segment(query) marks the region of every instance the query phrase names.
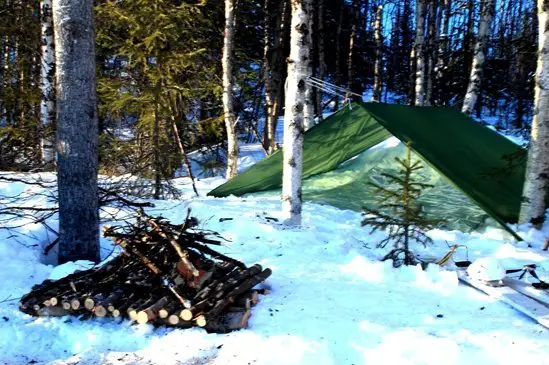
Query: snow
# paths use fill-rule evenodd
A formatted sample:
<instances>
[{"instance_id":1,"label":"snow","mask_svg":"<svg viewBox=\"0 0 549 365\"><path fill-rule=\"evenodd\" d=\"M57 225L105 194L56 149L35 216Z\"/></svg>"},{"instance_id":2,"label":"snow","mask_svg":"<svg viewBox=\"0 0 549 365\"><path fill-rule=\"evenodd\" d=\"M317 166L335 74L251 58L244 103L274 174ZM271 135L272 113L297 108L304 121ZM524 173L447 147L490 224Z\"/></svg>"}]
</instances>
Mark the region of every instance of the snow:
<instances>
[{"instance_id":1,"label":"snow","mask_svg":"<svg viewBox=\"0 0 549 365\"><path fill-rule=\"evenodd\" d=\"M0 364L185 364L441 364L515 364L519 361L538 365L546 364L549 357L549 331L502 303L459 283L454 266L403 267L395 270L389 262L379 262L389 248L376 248L376 244L386 236L384 232L369 233L369 228L360 226L361 214L322 205L305 203L301 229L290 229L268 217L280 218L280 200L275 198L206 198L208 191L225 181L220 176L196 181L201 197L195 198L188 178L178 178L173 182L183 193L182 200L154 201L155 207L148 210L149 214L160 215L180 223L190 207L202 227L220 232L227 240L222 251L248 264L259 263L274 270L265 284L272 291L254 308L249 329L224 335L208 334L200 329L183 330L158 328L105 318L85 321L70 317L37 319L17 311L18 298L28 292L32 286L49 278L57 278L92 265L87 262L68 263L57 268L41 263L43 246L48 243L43 226L28 224L12 231L0 230ZM422 259L439 259L450 250L449 245L460 245L453 258L482 263L484 257L506 270L533 263L538 265L537 274L549 280L549 254L540 250L549 232L549 224L540 232L528 226L516 227L527 242L515 244L503 230L492 228L479 232L433 230L428 233L434 241L433 246L415 248ZM0 183L0 195L14 195L29 189L42 194L39 187ZM244 146L241 150L242 158L251 162L261 158L259 146ZM110 241L101 239L102 257L106 258L114 250ZM43 196L25 203L40 206L49 204ZM51 217L52 226L56 226L56 217Z\"/></svg>"},{"instance_id":2,"label":"snow","mask_svg":"<svg viewBox=\"0 0 549 365\"><path fill-rule=\"evenodd\" d=\"M475 280L482 281L498 281L503 279L506 275L506 271L500 263L498 259L490 257L486 257L478 259L474 262L467 268L467 272L470 277Z\"/></svg>"}]
</instances>

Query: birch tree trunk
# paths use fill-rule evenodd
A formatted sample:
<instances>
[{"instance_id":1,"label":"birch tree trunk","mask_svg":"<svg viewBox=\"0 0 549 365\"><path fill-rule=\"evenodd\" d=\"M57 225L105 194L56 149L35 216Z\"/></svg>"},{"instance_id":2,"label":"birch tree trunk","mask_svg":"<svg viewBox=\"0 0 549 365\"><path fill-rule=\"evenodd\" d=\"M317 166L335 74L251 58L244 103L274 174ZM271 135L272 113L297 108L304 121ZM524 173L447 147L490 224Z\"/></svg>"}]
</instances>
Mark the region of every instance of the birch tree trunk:
<instances>
[{"instance_id":1,"label":"birch tree trunk","mask_svg":"<svg viewBox=\"0 0 549 365\"><path fill-rule=\"evenodd\" d=\"M422 106L425 104L425 63L424 40L425 10L425 0L416 0L416 35L414 47L414 54L416 62L415 92L415 105Z\"/></svg>"},{"instance_id":2,"label":"birch tree trunk","mask_svg":"<svg viewBox=\"0 0 549 365\"><path fill-rule=\"evenodd\" d=\"M543 223L546 206L545 201L549 187L549 0L537 0L539 28L538 61L536 75L535 100L535 109L531 132L531 140L528 154L528 158L519 223L531 222L537 225Z\"/></svg>"},{"instance_id":3,"label":"birch tree trunk","mask_svg":"<svg viewBox=\"0 0 549 365\"><path fill-rule=\"evenodd\" d=\"M481 18L479 26L478 37L475 48L469 83L462 108L463 113L470 115L474 112L479 95L485 61L485 52L488 42L492 20L495 12L495 0L483 0L481 14Z\"/></svg>"},{"instance_id":4,"label":"birch tree trunk","mask_svg":"<svg viewBox=\"0 0 549 365\"><path fill-rule=\"evenodd\" d=\"M68 0L53 0L53 15L55 39L57 120L57 148L58 162L57 166L59 209L59 263L80 260L88 260L96 262L100 261L99 242L98 196L97 189L98 155L97 145L98 135L98 125L96 105L95 64L95 39L93 19L93 0L72 1Z\"/></svg>"},{"instance_id":5,"label":"birch tree trunk","mask_svg":"<svg viewBox=\"0 0 549 365\"><path fill-rule=\"evenodd\" d=\"M310 19L312 11L310 0L291 0L291 8L292 12L290 54L288 61L288 72L285 108L285 116L283 163L282 212L287 224L292 225L301 225L302 200L301 185L303 162L303 134L307 116L307 80L310 76L310 40L311 24Z\"/></svg>"},{"instance_id":6,"label":"birch tree trunk","mask_svg":"<svg viewBox=\"0 0 549 365\"><path fill-rule=\"evenodd\" d=\"M231 178L237 175L238 148L237 139L233 101L232 66L232 60L234 44L235 2L235 0L225 0L225 21L224 44L222 61L223 75L223 103L224 117L227 135L227 141L228 145L227 152L227 170L226 177Z\"/></svg>"},{"instance_id":7,"label":"birch tree trunk","mask_svg":"<svg viewBox=\"0 0 549 365\"><path fill-rule=\"evenodd\" d=\"M374 24L375 31L376 51L374 71L374 79L373 96L372 100L378 102L381 100L381 95L382 87L381 83L382 63L382 56L381 56L383 44L382 32L383 14L383 7L381 4L377 9L376 13L375 26Z\"/></svg>"},{"instance_id":8,"label":"birch tree trunk","mask_svg":"<svg viewBox=\"0 0 549 365\"><path fill-rule=\"evenodd\" d=\"M318 41L318 79L324 80L326 69L325 55L324 48L324 36L325 38L324 29L324 0L318 0L317 19L318 35L317 33ZM323 117L323 93L321 89L317 89L317 107L319 120L322 121Z\"/></svg>"},{"instance_id":9,"label":"birch tree trunk","mask_svg":"<svg viewBox=\"0 0 549 365\"><path fill-rule=\"evenodd\" d=\"M50 129L55 120L55 89L54 85L55 67L53 30L52 9L52 0L41 0L40 4L41 18L41 35L42 39L41 54L41 80L40 84L41 94L40 114L42 131L41 140L41 156L42 164L47 165L53 164L55 157L54 147L55 141Z\"/></svg>"}]
</instances>

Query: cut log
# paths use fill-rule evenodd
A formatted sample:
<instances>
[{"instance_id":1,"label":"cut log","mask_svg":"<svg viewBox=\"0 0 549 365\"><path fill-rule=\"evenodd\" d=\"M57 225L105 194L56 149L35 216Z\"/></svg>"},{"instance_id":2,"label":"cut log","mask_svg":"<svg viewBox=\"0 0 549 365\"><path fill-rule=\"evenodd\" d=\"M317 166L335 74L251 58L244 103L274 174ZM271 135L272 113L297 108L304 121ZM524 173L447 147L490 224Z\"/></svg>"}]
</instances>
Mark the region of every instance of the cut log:
<instances>
[{"instance_id":1,"label":"cut log","mask_svg":"<svg viewBox=\"0 0 549 365\"><path fill-rule=\"evenodd\" d=\"M158 311L162 309L169 301L167 297L163 297L155 303L137 313L137 322L140 324L144 324L157 318L158 314Z\"/></svg>"},{"instance_id":2,"label":"cut log","mask_svg":"<svg viewBox=\"0 0 549 365\"><path fill-rule=\"evenodd\" d=\"M206 315L206 319L212 319L219 315L223 310L226 307L233 302L238 296L251 289L256 285L262 282L271 275L272 271L269 269L265 269L260 273L248 278L233 289L227 296L222 299L218 300L214 306Z\"/></svg>"},{"instance_id":3,"label":"cut log","mask_svg":"<svg viewBox=\"0 0 549 365\"><path fill-rule=\"evenodd\" d=\"M207 323L206 317L204 315L200 315L194 320L196 324L200 327L205 327Z\"/></svg>"},{"instance_id":4,"label":"cut log","mask_svg":"<svg viewBox=\"0 0 549 365\"><path fill-rule=\"evenodd\" d=\"M102 318L107 316L108 311L107 310L104 306L100 305L98 305L93 308L93 312L95 316L100 317Z\"/></svg>"},{"instance_id":5,"label":"cut log","mask_svg":"<svg viewBox=\"0 0 549 365\"><path fill-rule=\"evenodd\" d=\"M128 318L142 324L165 325L181 328L200 326L214 332L226 332L246 326L252 306L258 302L260 292L250 289L270 275L270 270L263 270L259 264L248 268L241 262L227 257L207 247L208 244L220 245L220 241L205 238L209 232L188 232L186 228L198 226L193 218L187 218L184 225L174 225L161 218L149 217L143 214L135 225L130 225L120 230L106 227L104 235L110 237L124 250L120 255L99 267L74 273L56 281L47 280L33 287L31 292L22 297L19 306L23 312L37 316L79 315L81 320L97 317Z\"/></svg>"},{"instance_id":6,"label":"cut log","mask_svg":"<svg viewBox=\"0 0 549 365\"><path fill-rule=\"evenodd\" d=\"M84 301L84 307L89 310L92 311L95 306L95 301L91 298L86 298Z\"/></svg>"}]
</instances>

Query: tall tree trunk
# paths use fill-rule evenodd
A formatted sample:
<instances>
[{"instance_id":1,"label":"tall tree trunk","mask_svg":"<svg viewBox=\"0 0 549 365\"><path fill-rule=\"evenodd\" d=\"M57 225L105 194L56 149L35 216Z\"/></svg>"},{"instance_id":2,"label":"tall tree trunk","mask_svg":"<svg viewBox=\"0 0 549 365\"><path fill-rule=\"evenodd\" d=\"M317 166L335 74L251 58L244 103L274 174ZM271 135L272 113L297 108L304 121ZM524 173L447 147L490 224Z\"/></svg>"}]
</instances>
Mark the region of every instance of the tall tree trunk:
<instances>
[{"instance_id":1,"label":"tall tree trunk","mask_svg":"<svg viewBox=\"0 0 549 365\"><path fill-rule=\"evenodd\" d=\"M182 157L184 167L187 173L187 175L191 180L192 187L194 192L198 198L199 194L196 187L195 180L194 176L192 172L192 168L189 160L183 143L181 139L178 127L173 113L172 114L171 119L174 136Z\"/></svg>"},{"instance_id":2,"label":"tall tree trunk","mask_svg":"<svg viewBox=\"0 0 549 365\"><path fill-rule=\"evenodd\" d=\"M352 22L350 35L349 38L349 49L347 63L347 82L346 88L347 90L346 99L348 102L351 98L351 91L353 83L354 76L353 69L354 45L357 32L356 30L359 17L358 15L360 11L360 0L353 0L352 5L352 13L351 22Z\"/></svg>"},{"instance_id":3,"label":"tall tree trunk","mask_svg":"<svg viewBox=\"0 0 549 365\"><path fill-rule=\"evenodd\" d=\"M55 157L54 147L55 141L50 126L54 124L55 120L55 89L54 85L55 67L53 30L52 9L52 0L41 0L40 4L41 18L41 34L42 38L41 55L41 80L40 84L41 94L40 114L41 122L41 158L42 164L47 165L53 164Z\"/></svg>"},{"instance_id":4,"label":"tall tree trunk","mask_svg":"<svg viewBox=\"0 0 549 365\"><path fill-rule=\"evenodd\" d=\"M318 79L324 80L326 69L324 45L324 0L318 0L317 17L317 24L318 54ZM317 105L318 117L321 122L323 118L323 93L321 89L317 89Z\"/></svg>"},{"instance_id":5,"label":"tall tree trunk","mask_svg":"<svg viewBox=\"0 0 549 365\"><path fill-rule=\"evenodd\" d=\"M234 109L233 103L232 62L234 43L235 5L235 0L225 0L225 21L224 44L222 61L223 75L223 101L224 117L227 135L227 170L226 177L231 178L237 176L238 149Z\"/></svg>"},{"instance_id":6,"label":"tall tree trunk","mask_svg":"<svg viewBox=\"0 0 549 365\"><path fill-rule=\"evenodd\" d=\"M535 109L531 132L531 140L529 150L523 194L523 202L521 207L519 223L531 222L540 225L544 220L545 209L547 208L545 201L549 187L549 0L538 0L539 41L538 46L538 61L536 75L535 100Z\"/></svg>"},{"instance_id":7,"label":"tall tree trunk","mask_svg":"<svg viewBox=\"0 0 549 365\"><path fill-rule=\"evenodd\" d=\"M337 23L336 38L336 43L335 66L335 82L337 86L341 86L342 81L341 62L341 39L342 25L344 16L345 0L339 0L340 5L339 8L339 18ZM334 100L334 112L339 109L339 96L340 95L336 94Z\"/></svg>"},{"instance_id":8,"label":"tall tree trunk","mask_svg":"<svg viewBox=\"0 0 549 365\"><path fill-rule=\"evenodd\" d=\"M161 83L160 81L155 85L154 94L154 112L153 135L153 150L154 176L155 180L154 185L154 199L160 199L162 195L162 166L160 146L160 120L159 109L160 103Z\"/></svg>"},{"instance_id":9,"label":"tall tree trunk","mask_svg":"<svg viewBox=\"0 0 549 365\"><path fill-rule=\"evenodd\" d=\"M271 64L273 61L270 38L271 28L270 24L271 22L270 18L271 16L269 9L270 0L264 0L264 33L263 40L264 44L263 61L263 74L265 89L265 94L266 114L264 132L262 144L264 149L268 153L271 142L270 140L273 136L273 130L268 130L272 128L272 117L275 113L273 109L275 101L274 102L275 95L272 84L272 72Z\"/></svg>"},{"instance_id":10,"label":"tall tree trunk","mask_svg":"<svg viewBox=\"0 0 549 365\"><path fill-rule=\"evenodd\" d=\"M80 260L88 260L96 262L100 261L99 240L98 196L97 191L98 153L97 147L98 133L95 74L95 39L93 19L93 0L72 1L68 0L53 0L53 14L55 41L57 108L57 132L59 219L59 263Z\"/></svg>"},{"instance_id":11,"label":"tall tree trunk","mask_svg":"<svg viewBox=\"0 0 549 365\"><path fill-rule=\"evenodd\" d=\"M478 37L475 48L471 72L467 90L462 108L463 113L470 115L474 112L477 101L480 91L485 60L485 52L488 43L491 23L495 12L495 0L483 0L482 4L481 17L479 26Z\"/></svg>"},{"instance_id":12,"label":"tall tree trunk","mask_svg":"<svg viewBox=\"0 0 549 365\"><path fill-rule=\"evenodd\" d=\"M428 43L426 55L426 84L425 105L432 105L433 89L433 84L434 70L436 62L436 55L438 32L439 26L438 7L436 2L431 2L428 7L429 8L428 31L427 33L428 37Z\"/></svg>"},{"instance_id":13,"label":"tall tree trunk","mask_svg":"<svg viewBox=\"0 0 549 365\"><path fill-rule=\"evenodd\" d=\"M416 0L416 35L414 47L414 54L416 62L415 92L415 105L422 106L425 104L425 63L424 40L425 10L425 0Z\"/></svg>"},{"instance_id":14,"label":"tall tree trunk","mask_svg":"<svg viewBox=\"0 0 549 365\"><path fill-rule=\"evenodd\" d=\"M310 19L312 11L310 0L291 0L292 17L291 24L291 33L290 56L288 62L288 72L285 109L285 119L283 165L282 210L286 222L291 225L301 225L302 198L301 186L303 163L303 131L306 123L305 119L309 117L306 112L307 102L306 98L308 93L307 80L310 76L311 67L310 40L311 24Z\"/></svg>"},{"instance_id":15,"label":"tall tree trunk","mask_svg":"<svg viewBox=\"0 0 549 365\"><path fill-rule=\"evenodd\" d=\"M266 127L264 131L264 147L270 155L276 150L276 132L278 117L281 111L283 103L284 87L284 74L285 70L284 53L289 36L290 9L289 0L284 0L280 2L276 27L274 43L272 54L271 70L270 94L269 98L272 102L272 106L269 108L270 101L267 101L267 112Z\"/></svg>"},{"instance_id":16,"label":"tall tree trunk","mask_svg":"<svg viewBox=\"0 0 549 365\"><path fill-rule=\"evenodd\" d=\"M303 61L307 63L308 70L307 73L308 77L304 79L306 88L304 104L305 104L304 115L304 132L315 126L314 99L314 90L309 81L309 77L313 76L314 53L314 44L312 36L314 27L314 16L315 14L313 5L315 0L307 0L308 2L307 9L309 25L308 27L309 31L305 35L307 39L305 43L309 45L308 54L308 58Z\"/></svg>"},{"instance_id":17,"label":"tall tree trunk","mask_svg":"<svg viewBox=\"0 0 549 365\"><path fill-rule=\"evenodd\" d=\"M4 91L4 85L6 77L5 76L5 67L7 63L7 59L5 56L5 50L4 52L6 39L4 36L0 36L0 120L3 120L5 116L4 107L4 102L5 98Z\"/></svg>"},{"instance_id":18,"label":"tall tree trunk","mask_svg":"<svg viewBox=\"0 0 549 365\"><path fill-rule=\"evenodd\" d=\"M441 21L442 25L442 30L439 36L438 51L438 57L436 66L434 71L435 73L435 82L437 91L436 104L441 105L446 104L447 100L447 92L444 83L444 78L448 55L449 45L449 32L450 18L451 0L444 0L443 8L441 13L442 19Z\"/></svg>"},{"instance_id":19,"label":"tall tree trunk","mask_svg":"<svg viewBox=\"0 0 549 365\"><path fill-rule=\"evenodd\" d=\"M376 50L374 74L373 101L379 102L381 100L382 82L381 78L382 76L382 56L383 38L382 34L383 14L383 7L381 4L377 9L376 13L375 26L374 24L375 32Z\"/></svg>"}]
</instances>

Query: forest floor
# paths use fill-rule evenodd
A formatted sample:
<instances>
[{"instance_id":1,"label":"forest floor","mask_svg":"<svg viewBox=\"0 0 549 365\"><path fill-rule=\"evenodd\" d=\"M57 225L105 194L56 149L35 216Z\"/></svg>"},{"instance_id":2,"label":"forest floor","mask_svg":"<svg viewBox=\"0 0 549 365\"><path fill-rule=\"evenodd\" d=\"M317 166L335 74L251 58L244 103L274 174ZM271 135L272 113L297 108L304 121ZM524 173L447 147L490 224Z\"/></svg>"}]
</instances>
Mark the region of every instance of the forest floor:
<instances>
[{"instance_id":1,"label":"forest floor","mask_svg":"<svg viewBox=\"0 0 549 365\"><path fill-rule=\"evenodd\" d=\"M175 222L183 221L188 207L200 221L202 227L220 232L228 241L222 251L248 264L259 263L274 270L267 283L273 290L254 308L249 329L226 334L208 334L202 329L161 329L108 319L81 321L75 318L34 318L18 311L18 298L29 291L32 286L50 277L57 278L89 264L80 262L55 267L43 264L42 249L47 240L43 226L30 224L11 232L0 229L0 364L315 364L510 364L524 363L542 365L549 359L549 331L502 303L458 282L457 274L450 269L431 265L424 271L417 267L392 268L391 263L378 261L389 250L375 247L386 233L368 234L369 230L360 226L360 213L314 204L304 204L303 226L299 229L290 229L266 217L279 217L280 204L277 198L205 198L208 191L224 181L220 178L203 179L197 183L202 197L191 199L192 191L186 178L175 180L186 198L179 200L156 201L148 213L163 216ZM522 264L537 263L542 277L549 278L549 253L540 251L544 239L549 233L549 225L541 232L526 228L519 230L528 243L513 243L504 231L495 228L473 233L437 230L428 233L436 242L430 247L416 249L422 257L440 258L449 250L448 245L458 244L468 247L455 253L456 260L496 257L505 268L520 268ZM0 184L0 195L13 195L26 189L22 184ZM102 255L105 259L114 251L110 241L101 239ZM25 204L43 205L38 198ZM248 147L249 154L258 151Z\"/></svg>"}]
</instances>

